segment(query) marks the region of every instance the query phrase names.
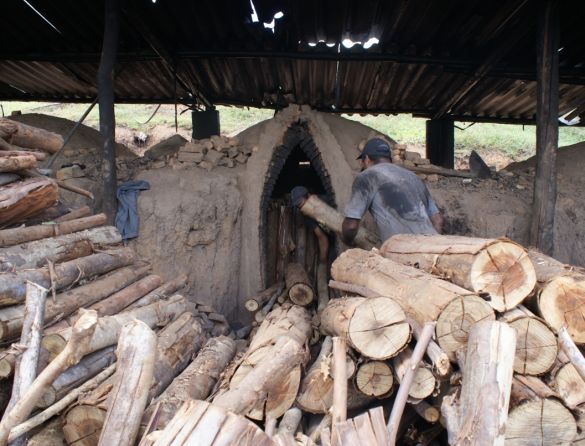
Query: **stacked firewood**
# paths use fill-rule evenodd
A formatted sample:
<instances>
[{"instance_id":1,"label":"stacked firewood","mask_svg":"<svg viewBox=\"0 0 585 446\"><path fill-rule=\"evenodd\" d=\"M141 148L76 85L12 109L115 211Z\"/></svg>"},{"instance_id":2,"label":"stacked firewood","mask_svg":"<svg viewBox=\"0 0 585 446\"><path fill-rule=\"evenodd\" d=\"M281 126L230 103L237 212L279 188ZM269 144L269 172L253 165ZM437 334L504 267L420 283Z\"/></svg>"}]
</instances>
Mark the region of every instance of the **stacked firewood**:
<instances>
[{"instance_id":1,"label":"stacked firewood","mask_svg":"<svg viewBox=\"0 0 585 446\"><path fill-rule=\"evenodd\" d=\"M115 227L104 226L106 215L100 214L75 219L0 230L0 339L4 347L0 352L0 378L4 413L0 427L0 443L23 441L28 433L56 415L62 415L64 437L69 443L96 444L103 430L102 444L124 444L111 438L112 432L120 432L130 440L138 435L144 410L148 403L161 395L173 380L188 366L192 376L204 375L209 389L215 383L205 358L218 352L227 356L217 366L219 374L235 351L235 340L223 336L230 333L226 319L208 306L199 304L178 292L186 286L187 277L182 274L167 281L152 273L149 263L137 257L131 249L122 245L121 235ZM129 426L121 432L117 425L122 419ZM202 360L189 364L200 350ZM197 398L206 398L202 392L191 394ZM134 425L127 417L136 418ZM199 379L194 386L202 386Z\"/></svg>"}]
</instances>

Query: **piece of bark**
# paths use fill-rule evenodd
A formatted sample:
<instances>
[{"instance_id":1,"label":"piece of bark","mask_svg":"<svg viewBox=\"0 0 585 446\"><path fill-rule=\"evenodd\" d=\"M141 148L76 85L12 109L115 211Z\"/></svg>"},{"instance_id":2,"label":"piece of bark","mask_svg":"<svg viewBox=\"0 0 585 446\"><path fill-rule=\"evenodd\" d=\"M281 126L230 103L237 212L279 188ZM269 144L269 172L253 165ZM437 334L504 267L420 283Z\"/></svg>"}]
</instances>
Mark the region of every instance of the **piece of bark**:
<instances>
[{"instance_id":1,"label":"piece of bark","mask_svg":"<svg viewBox=\"0 0 585 446\"><path fill-rule=\"evenodd\" d=\"M156 429L164 429L182 405L190 398L196 400L205 400L210 394L221 375L235 354L236 346L233 340L224 336L210 338L206 344L199 352L191 364L178 376L172 382L160 396L153 400L145 412L143 422L153 416L156 410L157 421L155 425Z\"/></svg>"},{"instance_id":2,"label":"piece of bark","mask_svg":"<svg viewBox=\"0 0 585 446\"><path fill-rule=\"evenodd\" d=\"M390 440L389 444L395 444L400 420L402 416L407 399L411 384L414 378L417 369L422 359L428 344L434 332L434 322L429 322L424 325L410 360L410 364L402 379L387 425L387 429Z\"/></svg>"},{"instance_id":3,"label":"piece of bark","mask_svg":"<svg viewBox=\"0 0 585 446\"><path fill-rule=\"evenodd\" d=\"M522 305L521 305L500 316L499 320L506 323L517 332L517 336L516 351L514 363L514 372L525 375L541 375L551 370L558 355L557 339L553 331L544 321L537 317Z\"/></svg>"},{"instance_id":4,"label":"piece of bark","mask_svg":"<svg viewBox=\"0 0 585 446\"><path fill-rule=\"evenodd\" d=\"M366 287L380 295L391 297L401 306L407 316L422 327L426 322L437 321L436 334L439 345L452 361L456 361L455 352L465 347L469 328L474 322L482 320L495 320L494 312L487 302L467 290L414 268L396 263L377 254L359 249L350 249L341 254L333 263L331 271L332 277L336 280Z\"/></svg>"},{"instance_id":5,"label":"piece of bark","mask_svg":"<svg viewBox=\"0 0 585 446\"><path fill-rule=\"evenodd\" d=\"M392 369L389 365L382 361L369 361L361 364L358 368L355 381L358 389L366 395L378 398L386 397L391 393L394 381Z\"/></svg>"},{"instance_id":6,"label":"piece of bark","mask_svg":"<svg viewBox=\"0 0 585 446\"><path fill-rule=\"evenodd\" d=\"M213 400L213 404L236 414L243 414L247 413L264 400L272 390L271 398L275 398L274 389L282 389L291 371L303 363L306 355L303 345L293 339L282 336L278 338L265 360L256 363L254 368L247 373L241 380L224 393L219 395ZM289 407L285 407L284 413Z\"/></svg>"},{"instance_id":7,"label":"piece of bark","mask_svg":"<svg viewBox=\"0 0 585 446\"><path fill-rule=\"evenodd\" d=\"M180 274L175 278L167 282L134 302L127 307L126 310L137 308L143 306L149 305L158 301L163 300L185 287L187 282L187 276L184 274Z\"/></svg>"},{"instance_id":8,"label":"piece of bark","mask_svg":"<svg viewBox=\"0 0 585 446\"><path fill-rule=\"evenodd\" d=\"M444 278L463 288L488 297L488 302L496 311L503 312L513 308L524 300L533 290L536 283L536 273L526 250L521 246L507 239L487 239L448 235L398 234L387 240L379 250L382 255L404 265L412 266Z\"/></svg>"},{"instance_id":9,"label":"piece of bark","mask_svg":"<svg viewBox=\"0 0 585 446\"><path fill-rule=\"evenodd\" d=\"M300 209L303 214L321 223L339 235L341 235L343 218L342 214L338 211L334 209L321 200L315 195L310 195L303 205ZM364 249L370 249L380 245L380 240L378 236L369 231L365 227L360 226L354 241L356 245Z\"/></svg>"},{"instance_id":10,"label":"piece of bark","mask_svg":"<svg viewBox=\"0 0 585 446\"><path fill-rule=\"evenodd\" d=\"M32 411L48 386L67 368L79 362L82 357L90 352L90 341L94 333L97 321L97 316L94 312L88 311L78 320L72 330L72 335L63 351L42 371L32 384L24 393L14 407L9 413L5 413L0 424L0 445L5 445L11 429L25 420Z\"/></svg>"},{"instance_id":11,"label":"piece of bark","mask_svg":"<svg viewBox=\"0 0 585 446\"><path fill-rule=\"evenodd\" d=\"M280 283L276 283L268 288L258 293L252 297L246 300L244 305L247 310L251 312L255 312L263 306L270 300L273 295L279 291L280 287Z\"/></svg>"},{"instance_id":12,"label":"piece of bark","mask_svg":"<svg viewBox=\"0 0 585 446\"><path fill-rule=\"evenodd\" d=\"M8 153L4 151L0 151L0 172L17 172L26 169L35 168L37 165L37 159L34 155L30 154L21 153L17 154L13 152Z\"/></svg>"},{"instance_id":13,"label":"piece of bark","mask_svg":"<svg viewBox=\"0 0 585 446\"><path fill-rule=\"evenodd\" d=\"M462 391L457 403L453 397L445 397L442 404L442 411L447 423L450 444L465 445L490 444L503 446L507 429L506 425L512 381L516 342L516 332L505 323L494 321L479 322L471 328L463 372Z\"/></svg>"},{"instance_id":14,"label":"piece of bark","mask_svg":"<svg viewBox=\"0 0 585 446\"><path fill-rule=\"evenodd\" d=\"M99 214L91 216L52 224L45 224L33 226L18 228L0 230L0 246L4 247L16 245L46 238L59 236L85 230L102 225L106 222L105 214Z\"/></svg>"},{"instance_id":15,"label":"piece of bark","mask_svg":"<svg viewBox=\"0 0 585 446\"><path fill-rule=\"evenodd\" d=\"M70 392L60 400L51 406L24 422L16 426L10 431L10 435L7 441L11 442L16 438L21 436L38 426L42 424L54 416L62 412L82 394L93 389L115 372L115 363L101 372L96 376Z\"/></svg>"},{"instance_id":16,"label":"piece of bark","mask_svg":"<svg viewBox=\"0 0 585 446\"><path fill-rule=\"evenodd\" d=\"M115 445L120 446L133 446L139 431L141 418L147 403L149 388L153 380L157 345L157 337L150 327L139 321L134 321L126 324L121 331L116 354L117 362L115 377L116 382L112 391L108 402L109 406L98 445L105 446Z\"/></svg>"},{"instance_id":17,"label":"piece of bark","mask_svg":"<svg viewBox=\"0 0 585 446\"><path fill-rule=\"evenodd\" d=\"M23 326L20 342L24 350L21 356L16 360L15 369L15 375L12 388L12 393L11 398L4 412L9 413L22 396L27 388L32 384L37 375L37 368L41 344L45 305L48 290L36 284L28 282L27 285L27 295L25 303L25 308Z\"/></svg>"},{"instance_id":18,"label":"piece of bark","mask_svg":"<svg viewBox=\"0 0 585 446\"><path fill-rule=\"evenodd\" d=\"M116 358L115 353L115 347L111 346L99 351L90 354L84 357L79 363L63 372L46 390L36 407L45 408L54 404L66 396L72 391L88 381L115 362Z\"/></svg>"},{"instance_id":19,"label":"piece of bark","mask_svg":"<svg viewBox=\"0 0 585 446\"><path fill-rule=\"evenodd\" d=\"M85 307L129 285L147 274L151 267L141 264L118 269L106 276L82 286L58 294L56 299L48 300L45 310L45 324L54 323L68 316L80 308ZM9 339L17 335L22 328L22 319L24 312L23 306L11 306L0 310L0 339Z\"/></svg>"},{"instance_id":20,"label":"piece of bark","mask_svg":"<svg viewBox=\"0 0 585 446\"><path fill-rule=\"evenodd\" d=\"M389 358L400 352L408 343L410 339L410 327L402 310L398 304L391 299L386 297L366 298L356 297L331 300L321 313L320 318L321 322L320 329L324 335L341 336L348 340L349 344L364 356L373 359L381 360Z\"/></svg>"},{"instance_id":21,"label":"piece of bark","mask_svg":"<svg viewBox=\"0 0 585 446\"><path fill-rule=\"evenodd\" d=\"M98 253L56 265L55 269L56 277L55 286L56 290L64 288L82 279L108 272L133 263L135 259L135 253L129 248L121 248ZM50 272L48 266L38 269L28 270L11 273L0 273L0 305L5 306L18 304L24 301L26 285L26 281L34 282L46 288L50 288L51 284Z\"/></svg>"},{"instance_id":22,"label":"piece of bark","mask_svg":"<svg viewBox=\"0 0 585 446\"><path fill-rule=\"evenodd\" d=\"M36 215L42 212L56 203L58 199L58 187L56 182L48 178L28 178L21 181L11 183L4 186L0 186L0 227L5 227L20 222Z\"/></svg>"},{"instance_id":23,"label":"piece of bark","mask_svg":"<svg viewBox=\"0 0 585 446\"><path fill-rule=\"evenodd\" d=\"M310 304L314 299L315 294L306 271L302 265L298 263L290 263L286 266L285 273L285 281L288 292L288 296L293 303L298 305L305 306Z\"/></svg>"},{"instance_id":24,"label":"piece of bark","mask_svg":"<svg viewBox=\"0 0 585 446\"><path fill-rule=\"evenodd\" d=\"M61 223L74 220L81 219L86 217L91 216L92 212L90 206L82 206L54 219L55 223ZM104 214L96 214L99 215L106 215Z\"/></svg>"},{"instance_id":25,"label":"piece of bark","mask_svg":"<svg viewBox=\"0 0 585 446\"><path fill-rule=\"evenodd\" d=\"M18 146L41 150L51 153L55 153L61 149L64 141L62 135L39 128L31 126L5 118L0 118L0 137L10 143Z\"/></svg>"},{"instance_id":26,"label":"piece of bark","mask_svg":"<svg viewBox=\"0 0 585 446\"><path fill-rule=\"evenodd\" d=\"M190 445L205 446L233 445L244 446L274 446L274 443L270 437L252 422L244 417L231 413L216 405L202 401L192 400L184 404L164 430L152 432L138 446L186 446Z\"/></svg>"},{"instance_id":27,"label":"piece of bark","mask_svg":"<svg viewBox=\"0 0 585 446\"><path fill-rule=\"evenodd\" d=\"M110 245L119 243L123 240L118 230L110 225L39 240L0 249L0 271L10 271L34 268L45 266L49 260L55 263L73 259L84 256L86 251L79 248L80 242L86 242L91 250L92 245Z\"/></svg>"}]
</instances>

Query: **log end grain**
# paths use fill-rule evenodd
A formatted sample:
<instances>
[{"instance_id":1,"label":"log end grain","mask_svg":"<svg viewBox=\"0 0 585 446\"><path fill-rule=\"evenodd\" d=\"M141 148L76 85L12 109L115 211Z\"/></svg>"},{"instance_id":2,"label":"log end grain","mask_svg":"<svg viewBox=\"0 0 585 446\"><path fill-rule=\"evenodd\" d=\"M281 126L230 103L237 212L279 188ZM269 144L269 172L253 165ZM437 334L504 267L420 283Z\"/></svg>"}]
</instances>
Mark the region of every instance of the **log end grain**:
<instances>
[{"instance_id":1,"label":"log end grain","mask_svg":"<svg viewBox=\"0 0 585 446\"><path fill-rule=\"evenodd\" d=\"M525 375L541 375L549 371L554 365L558 352L558 348L556 336L549 327L537 318L527 317L522 317L507 323L508 325L516 331L517 337L516 350L514 364L514 372Z\"/></svg>"},{"instance_id":2,"label":"log end grain","mask_svg":"<svg viewBox=\"0 0 585 446\"><path fill-rule=\"evenodd\" d=\"M63 431L66 442L70 445L74 444L77 446L97 446L101 431L106 415L106 411L97 407L89 405L79 405L70 410L66 415L63 427Z\"/></svg>"},{"instance_id":3,"label":"log end grain","mask_svg":"<svg viewBox=\"0 0 585 446\"><path fill-rule=\"evenodd\" d=\"M358 389L366 395L379 398L388 396L392 390L394 380L392 370L390 366L384 362L380 361L371 361L360 365L356 375L356 385Z\"/></svg>"}]
</instances>

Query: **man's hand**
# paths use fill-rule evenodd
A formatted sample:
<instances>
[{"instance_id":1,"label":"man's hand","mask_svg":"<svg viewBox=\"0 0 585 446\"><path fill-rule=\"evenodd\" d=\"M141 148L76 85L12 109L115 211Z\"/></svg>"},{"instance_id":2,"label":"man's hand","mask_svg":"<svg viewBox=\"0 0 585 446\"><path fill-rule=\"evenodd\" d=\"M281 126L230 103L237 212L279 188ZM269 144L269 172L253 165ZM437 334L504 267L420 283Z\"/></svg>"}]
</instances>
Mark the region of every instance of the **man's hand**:
<instances>
[{"instance_id":1,"label":"man's hand","mask_svg":"<svg viewBox=\"0 0 585 446\"><path fill-rule=\"evenodd\" d=\"M443 230L443 224L444 220L440 212L437 212L431 216L431 222L434 228L437 232L438 234L442 234Z\"/></svg>"},{"instance_id":2,"label":"man's hand","mask_svg":"<svg viewBox=\"0 0 585 446\"><path fill-rule=\"evenodd\" d=\"M358 231L361 219L346 218L343 219L342 228L342 239L345 244L349 246L355 246L354 241Z\"/></svg>"}]
</instances>

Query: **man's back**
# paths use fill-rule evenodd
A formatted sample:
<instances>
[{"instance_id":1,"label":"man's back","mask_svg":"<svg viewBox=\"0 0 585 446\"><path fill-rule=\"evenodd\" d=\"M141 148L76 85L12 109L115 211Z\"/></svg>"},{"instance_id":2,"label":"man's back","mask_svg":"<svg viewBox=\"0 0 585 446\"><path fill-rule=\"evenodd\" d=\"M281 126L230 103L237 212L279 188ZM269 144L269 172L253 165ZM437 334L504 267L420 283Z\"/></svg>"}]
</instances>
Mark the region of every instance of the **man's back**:
<instances>
[{"instance_id":1,"label":"man's back","mask_svg":"<svg viewBox=\"0 0 585 446\"><path fill-rule=\"evenodd\" d=\"M370 167L358 175L353 185L352 192L352 197L346 208L345 216L349 218L361 219L367 209L371 211L381 236L384 241L394 234L403 233L436 234L430 218L438 210L424 183L413 173L405 169L390 163L380 163Z\"/></svg>"}]
</instances>

